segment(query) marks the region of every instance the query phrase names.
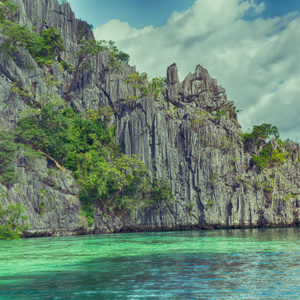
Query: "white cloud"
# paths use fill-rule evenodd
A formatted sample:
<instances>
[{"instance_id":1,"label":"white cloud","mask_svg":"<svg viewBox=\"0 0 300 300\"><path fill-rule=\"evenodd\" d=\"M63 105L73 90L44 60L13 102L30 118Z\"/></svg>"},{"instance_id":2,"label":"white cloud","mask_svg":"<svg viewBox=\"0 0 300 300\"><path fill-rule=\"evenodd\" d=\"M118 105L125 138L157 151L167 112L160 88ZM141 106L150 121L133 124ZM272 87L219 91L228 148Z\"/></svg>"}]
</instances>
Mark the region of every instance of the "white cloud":
<instances>
[{"instance_id":1,"label":"white cloud","mask_svg":"<svg viewBox=\"0 0 300 300\"><path fill-rule=\"evenodd\" d=\"M119 41L129 37L132 38L137 38L150 32L154 29L154 26L148 26L142 29L138 29L130 27L130 25L126 22L122 22L116 19L112 19L107 23L99 27L94 30L94 33L96 37L100 37L98 39ZM113 39L110 37L114 37Z\"/></svg>"},{"instance_id":2,"label":"white cloud","mask_svg":"<svg viewBox=\"0 0 300 300\"><path fill-rule=\"evenodd\" d=\"M255 0L251 0L250 2L250 6L254 11L254 13L259 14L261 14L266 8L266 6L264 2L256 3L256 1Z\"/></svg>"},{"instance_id":3,"label":"white cloud","mask_svg":"<svg viewBox=\"0 0 300 300\"><path fill-rule=\"evenodd\" d=\"M219 83L227 90L228 99L235 101L237 107L242 109L239 119L244 128L252 127L252 120L254 124L271 123L279 127L282 137L287 138L300 139L300 118L298 118L300 107L300 61L299 57L300 41L300 20L293 15L264 20L258 16L266 8L264 3L251 0L196 0L191 8L183 12L174 12L170 17L165 25L157 28L150 26L140 29L132 28L128 23L112 20L102 26L95 29L94 34L97 39L114 40L120 49L130 54L130 63L136 65L139 71L146 72L152 76L165 76L167 67L174 62L178 64L179 73L181 80L190 71L194 71L196 65L200 64L207 68L212 77L217 78ZM243 16L253 10L258 15L254 21L245 21Z\"/></svg>"}]
</instances>

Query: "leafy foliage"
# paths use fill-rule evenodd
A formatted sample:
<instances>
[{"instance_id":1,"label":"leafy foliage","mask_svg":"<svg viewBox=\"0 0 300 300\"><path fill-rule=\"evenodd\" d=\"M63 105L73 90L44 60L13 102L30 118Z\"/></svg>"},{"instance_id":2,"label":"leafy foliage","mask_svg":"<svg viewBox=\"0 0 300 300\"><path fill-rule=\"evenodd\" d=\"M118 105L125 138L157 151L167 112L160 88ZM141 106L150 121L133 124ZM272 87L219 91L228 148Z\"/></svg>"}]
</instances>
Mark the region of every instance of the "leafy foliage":
<instances>
[{"instance_id":1,"label":"leafy foliage","mask_svg":"<svg viewBox=\"0 0 300 300\"><path fill-rule=\"evenodd\" d=\"M227 106L222 107L219 109L215 110L215 108L211 108L211 112L215 112L215 120L217 120L221 119L222 116L224 116L228 117L231 121L236 122L237 120L237 113L241 111L241 110L236 108L236 106L227 105Z\"/></svg>"},{"instance_id":2,"label":"leafy foliage","mask_svg":"<svg viewBox=\"0 0 300 300\"><path fill-rule=\"evenodd\" d=\"M14 141L14 136L9 133L5 132L1 131L3 132L0 132L0 182L8 186L12 185L13 184L17 181L16 172L16 154L17 146L15 142Z\"/></svg>"},{"instance_id":3,"label":"leafy foliage","mask_svg":"<svg viewBox=\"0 0 300 300\"><path fill-rule=\"evenodd\" d=\"M66 50L64 44L63 45L63 40L59 29L55 27L51 27L53 28L46 29L42 32L41 36L38 39L38 48L35 50L31 50L30 52L33 56L33 57L38 63L42 64L51 65L52 63L55 59L55 57L58 57L61 52Z\"/></svg>"},{"instance_id":4,"label":"leafy foliage","mask_svg":"<svg viewBox=\"0 0 300 300\"><path fill-rule=\"evenodd\" d=\"M253 154L252 161L253 163L258 166L260 170L262 170L266 168L271 166L280 164L285 162L286 161L285 157L285 153L281 152L278 150L274 150L274 147L269 143L268 142L260 152L258 156L254 155Z\"/></svg>"},{"instance_id":5,"label":"leafy foliage","mask_svg":"<svg viewBox=\"0 0 300 300\"><path fill-rule=\"evenodd\" d=\"M126 77L126 79L125 83L129 83L129 84L133 91L133 93L127 96L126 101L127 102L132 106L132 104L137 104L135 103L139 102L140 98L144 97L148 95L147 82L147 74L145 73L134 72L132 73Z\"/></svg>"},{"instance_id":6,"label":"leafy foliage","mask_svg":"<svg viewBox=\"0 0 300 300\"><path fill-rule=\"evenodd\" d=\"M34 84L26 87L22 86L19 82L13 82L12 84L11 93L15 93L21 97L25 103L27 105L32 108L21 112L21 116L33 114L39 114L39 109L41 109L44 104L50 101L53 103L62 103L60 97L54 94L46 93L40 93L36 92L36 88ZM52 75L49 76L44 78L45 84L49 91L50 88L61 83L54 80Z\"/></svg>"},{"instance_id":7,"label":"leafy foliage","mask_svg":"<svg viewBox=\"0 0 300 300\"><path fill-rule=\"evenodd\" d=\"M56 57L59 56L60 52L65 50L61 34L59 29L54 27L44 30L41 35L33 31L29 28L25 26L22 26L7 19L10 15L14 14L17 9L16 5L10 5L8 0L4 5L0 4L0 32L8 38L1 44L0 49L2 51L8 56L12 57L14 60L17 51L20 46L23 46L31 55L39 65L51 65Z\"/></svg>"},{"instance_id":8,"label":"leafy foliage","mask_svg":"<svg viewBox=\"0 0 300 300\"><path fill-rule=\"evenodd\" d=\"M91 30L92 25L88 24L86 21L80 20L79 19L77 26L77 42L79 43L83 40L87 40L91 39Z\"/></svg>"},{"instance_id":9,"label":"leafy foliage","mask_svg":"<svg viewBox=\"0 0 300 300\"><path fill-rule=\"evenodd\" d=\"M262 170L268 167L273 151L273 147L271 144L267 144L260 152L258 156L254 155L253 156L252 160L254 164L258 166L260 170Z\"/></svg>"},{"instance_id":10,"label":"leafy foliage","mask_svg":"<svg viewBox=\"0 0 300 300\"><path fill-rule=\"evenodd\" d=\"M76 67L74 69L73 75L73 79L69 87L65 97L66 101L69 101L70 97L75 85L79 75L83 70L91 69L92 65L92 59L99 53L103 51L109 51L109 61L108 70L120 72L122 67L121 61L128 62L129 60L129 55L117 49L113 41L106 42L105 40L97 41L93 39L83 40L82 38L81 42L81 49L75 54L78 59Z\"/></svg>"},{"instance_id":11,"label":"leafy foliage","mask_svg":"<svg viewBox=\"0 0 300 300\"><path fill-rule=\"evenodd\" d=\"M290 193L286 195L284 199L286 203L287 201L287 204L290 200L293 201L297 198L296 195Z\"/></svg>"},{"instance_id":12,"label":"leafy foliage","mask_svg":"<svg viewBox=\"0 0 300 300\"><path fill-rule=\"evenodd\" d=\"M7 37L0 49L14 59L20 46L24 47L40 65L51 65L56 59L62 70L67 70L74 75L66 94L65 101L52 95L46 94L37 94L34 86L28 87L21 87L17 81L13 85L12 91L21 96L30 108L22 112L15 134L15 141L20 143L47 157L60 170L68 169L72 171L80 187L79 195L83 205L83 217L91 223L93 212L93 206L99 206L105 214L112 212L122 214L151 205L159 201L165 201L172 200L170 184L167 180L153 177L148 168L137 156L128 157L121 152L120 147L114 144L114 127L107 124L112 111L106 108L81 114L75 114L72 108L67 107L66 103L69 99L80 73L84 70L91 69L94 57L102 51L108 51L108 58L107 71L121 73L124 62L128 63L129 55L117 49L113 41L97 41L90 38L88 24L84 22L78 22L78 38L81 48L76 54L77 62L75 67L60 58L60 53L65 50L59 29L55 28L46 29L40 34L26 27L15 23L7 19L8 12L1 11L2 20L0 24L0 32ZM157 99L161 92L164 79L157 78L146 84L144 94L153 94ZM45 79L46 85L49 89L57 84L51 76ZM46 206L41 197L38 207L39 213L43 214ZM5 155L9 149L7 144L2 150ZM9 168L6 162L3 167Z\"/></svg>"},{"instance_id":13,"label":"leafy foliage","mask_svg":"<svg viewBox=\"0 0 300 300\"><path fill-rule=\"evenodd\" d=\"M254 125L251 133L246 133L242 134L242 139L244 143L253 143L259 145L260 145L261 141L264 140L269 139L273 137L277 140L279 139L280 135L277 127L270 124L262 123L264 124L258 125Z\"/></svg>"},{"instance_id":14,"label":"leafy foliage","mask_svg":"<svg viewBox=\"0 0 300 300\"><path fill-rule=\"evenodd\" d=\"M166 78L164 77L154 77L149 83L148 87L150 95L154 96L154 99L157 100L158 100L160 95L165 91L166 82Z\"/></svg>"},{"instance_id":15,"label":"leafy foliage","mask_svg":"<svg viewBox=\"0 0 300 300\"><path fill-rule=\"evenodd\" d=\"M6 195L5 190L2 189L0 192L0 239L5 239L7 240L12 239L16 239L20 238L20 234L30 226L28 225L21 225L22 221L26 220L28 217L23 215L24 211L25 211L19 202L15 205L11 204L5 205L4 202L7 196Z\"/></svg>"},{"instance_id":16,"label":"leafy foliage","mask_svg":"<svg viewBox=\"0 0 300 300\"><path fill-rule=\"evenodd\" d=\"M193 211L195 204L196 203L185 203L186 209L189 215L192 216L193 215Z\"/></svg>"},{"instance_id":17,"label":"leafy foliage","mask_svg":"<svg viewBox=\"0 0 300 300\"><path fill-rule=\"evenodd\" d=\"M212 174L209 179L209 183L214 187L218 185L220 181L220 176L216 173L212 173Z\"/></svg>"},{"instance_id":18,"label":"leafy foliage","mask_svg":"<svg viewBox=\"0 0 300 300\"><path fill-rule=\"evenodd\" d=\"M222 116L226 115L226 111L218 110L216 112L216 119L220 119Z\"/></svg>"},{"instance_id":19,"label":"leafy foliage","mask_svg":"<svg viewBox=\"0 0 300 300\"><path fill-rule=\"evenodd\" d=\"M105 42L107 41L101 41L106 44L106 50L110 51L109 52L109 59L108 70L111 71L115 71L119 73L122 73L122 62L128 63L129 61L130 56L128 54L121 51L115 46L115 42L111 41Z\"/></svg>"},{"instance_id":20,"label":"leafy foliage","mask_svg":"<svg viewBox=\"0 0 300 300\"><path fill-rule=\"evenodd\" d=\"M82 202L86 217L92 217L93 211L90 205L99 206L106 213L114 212L121 214L151 205L159 201L165 201L172 200L170 185L165 179L156 179L152 177L148 168L137 156L128 157L121 153L120 147L114 145L114 128L103 122L100 112L89 111L87 115L75 114L72 108L48 101L36 114L29 114L19 121L19 127L16 132L18 141L31 146L36 150L42 153L58 167L62 169L64 167L72 171L80 187L79 196Z\"/></svg>"},{"instance_id":21,"label":"leafy foliage","mask_svg":"<svg viewBox=\"0 0 300 300\"><path fill-rule=\"evenodd\" d=\"M125 100L132 106L134 104L138 103L141 98L148 96L153 96L156 101L164 90L165 90L166 78L157 77L153 78L149 83L147 79L148 75L145 73L133 72L126 77L126 79L125 83L129 84L133 91Z\"/></svg>"},{"instance_id":22,"label":"leafy foliage","mask_svg":"<svg viewBox=\"0 0 300 300\"><path fill-rule=\"evenodd\" d=\"M115 47L115 42L111 41L104 41L106 40L97 41L93 39L88 39L90 40L82 41L81 45L81 49L76 53L76 55L79 59L79 64L80 68L83 68L87 66L89 67L90 59L99 53L106 50L109 51L110 56L110 60L117 61L123 61L127 63L128 63L129 59L129 55L117 49L116 45ZM116 62L110 62L111 66L109 67L114 70L113 65Z\"/></svg>"},{"instance_id":23,"label":"leafy foliage","mask_svg":"<svg viewBox=\"0 0 300 300\"><path fill-rule=\"evenodd\" d=\"M281 164L285 162L286 153L282 150L275 149L270 141L268 142L265 141L272 138L279 143L278 144L282 146L283 142L279 139L280 135L277 127L270 124L263 123L263 124L258 126L254 125L251 133L246 133L242 134L242 140L244 144L244 149L246 150L251 149L252 146L257 146L259 149L263 143L264 146L260 151L258 155L253 154L252 161L261 171L269 167L276 165Z\"/></svg>"},{"instance_id":24,"label":"leafy foliage","mask_svg":"<svg viewBox=\"0 0 300 300\"><path fill-rule=\"evenodd\" d=\"M62 110L65 105L64 101L61 99L55 99L43 105L42 109L29 109L22 115L26 116L19 121L19 126L16 130L16 135L18 142L32 146L33 149L42 153L49 159L53 161L57 167L61 169L61 165L57 162L65 157L67 150L67 146L64 142L67 134L66 130L68 127L68 120L62 116ZM58 158L58 161L54 158L52 156Z\"/></svg>"},{"instance_id":25,"label":"leafy foliage","mask_svg":"<svg viewBox=\"0 0 300 300\"><path fill-rule=\"evenodd\" d=\"M5 20L9 20L14 21L17 15L19 6L15 4L10 1L6 0L2 0L1 2L0 0L0 22L1 22Z\"/></svg>"},{"instance_id":26,"label":"leafy foliage","mask_svg":"<svg viewBox=\"0 0 300 300\"><path fill-rule=\"evenodd\" d=\"M30 31L29 27L19 25L8 20L3 20L0 25L0 29L1 33L7 37L7 38L3 44L1 44L0 48L6 55L11 57L14 59L19 46L22 46L30 52L31 49L35 49L38 43L38 35Z\"/></svg>"}]
</instances>

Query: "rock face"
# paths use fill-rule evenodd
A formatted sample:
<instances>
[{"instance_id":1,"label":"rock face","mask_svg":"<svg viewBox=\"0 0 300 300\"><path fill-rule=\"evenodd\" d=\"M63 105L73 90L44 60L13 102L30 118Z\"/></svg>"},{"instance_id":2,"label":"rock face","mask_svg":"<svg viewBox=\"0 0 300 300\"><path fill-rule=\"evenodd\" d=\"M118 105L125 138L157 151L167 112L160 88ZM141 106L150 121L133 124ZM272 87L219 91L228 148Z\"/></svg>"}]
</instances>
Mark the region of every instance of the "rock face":
<instances>
[{"instance_id":1,"label":"rock face","mask_svg":"<svg viewBox=\"0 0 300 300\"><path fill-rule=\"evenodd\" d=\"M104 217L99 209L96 209L95 222L93 228L86 228L80 209L81 205L77 196L78 190L70 173L50 170L50 162L45 159L37 158L31 161L23 150L19 150L17 170L19 175L19 181L8 190L2 186L8 195L7 201L14 203L19 202L25 205L29 216L28 223L33 225L24 235L29 236L44 236L91 233L101 233L146 230L222 228L299 225L300 200L299 171L300 146L292 141L286 141L285 149L289 153L285 163L261 172L251 164L252 153L245 152L241 137L241 132L233 103L227 101L225 89L217 85L216 80L211 78L206 69L198 65L194 73L189 73L183 82L179 82L176 64L171 65L167 71L167 83L166 92L161 97L165 101L157 101L152 97L145 97L133 108L125 102L126 96L131 93L131 87L124 81L134 68L124 64L122 74L108 71L108 53L102 52L95 58L93 71L85 71L79 77L70 99L71 104L77 112L109 106L116 112L112 121L116 124L116 142L123 143L125 155L140 154L142 159L153 169L157 177L166 176L170 181L176 201L141 212L134 219L129 216L122 218L115 216ZM36 93L48 92L42 77L50 73L55 79L67 85L71 83L72 75L62 71L55 62L50 68L39 68L36 63L24 49L20 48L17 59L13 62L0 54L0 123L2 130L15 128L21 111L28 108L21 97L11 91L12 83L18 81L26 88L34 84ZM60 5L54 0L14 0L20 7L20 23L29 26L34 25L41 31L49 26L59 27L67 50L63 55L75 64L74 54L79 48L76 37L78 20L74 16L68 3ZM61 84L52 88L51 92L64 98L66 92ZM50 199L41 215L39 207L42 197ZM36 67L33 69L24 68L29 64ZM0 35L0 43L5 38Z\"/></svg>"}]
</instances>

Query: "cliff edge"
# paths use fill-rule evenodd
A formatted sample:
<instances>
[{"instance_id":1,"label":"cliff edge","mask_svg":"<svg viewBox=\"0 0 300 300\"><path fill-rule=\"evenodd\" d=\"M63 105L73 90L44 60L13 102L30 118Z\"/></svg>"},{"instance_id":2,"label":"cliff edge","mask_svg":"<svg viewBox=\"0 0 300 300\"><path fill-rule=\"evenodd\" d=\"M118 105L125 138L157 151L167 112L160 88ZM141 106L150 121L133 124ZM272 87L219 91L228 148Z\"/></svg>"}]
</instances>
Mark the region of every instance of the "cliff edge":
<instances>
[{"instance_id":1,"label":"cliff edge","mask_svg":"<svg viewBox=\"0 0 300 300\"><path fill-rule=\"evenodd\" d=\"M299 170L300 145L288 140L281 144L274 140L270 141L273 148L285 156L279 163L275 162L263 169L253 163L253 155L258 156L267 142L247 144L242 137L234 103L228 101L225 92L202 66L198 65L193 73L189 73L183 81L179 81L176 63L168 67L165 87L159 97L144 94L134 105L126 100L134 91L128 80L128 76L136 71L124 61L120 64L121 71L109 69L110 57L109 51L102 51L92 58L92 68L82 69L68 95L66 91L72 84L74 73L62 68L56 60L49 66L42 66L21 46L17 51L14 59L8 59L2 51L0 55L0 121L1 131L10 131L16 129L22 112L30 107L21 93L14 92L13 87L17 84L23 87L32 87L37 94L51 93L64 99L68 97L68 104L78 113L93 109L110 107L112 112L110 123L115 125L115 142L120 143L126 156L139 155L157 178L163 177L169 179L175 201L163 202L133 214L104 214L100 207L95 207L94 225L88 226L81 210L82 206L78 196L79 187L70 171L59 171L48 158L33 158L28 156L25 150L19 147L17 157L17 168L18 180L12 186L0 185L7 195L6 203L21 203L26 207L27 221L32 226L25 232L25 236L50 236L92 233L107 233L129 231L259 227L299 225L300 201ZM80 20L76 19L68 3L60 4L55 0L13 0L19 7L18 22L39 32L54 26L60 29L65 49L60 56L67 61L76 66L76 54L81 48L78 37ZM50 87L45 84L45 77L50 76L59 84ZM40 207L43 196L50 201L44 201L43 214ZM0 45L6 40L5 35L0 34ZM86 29L85 36L93 37L90 29Z\"/></svg>"}]
</instances>

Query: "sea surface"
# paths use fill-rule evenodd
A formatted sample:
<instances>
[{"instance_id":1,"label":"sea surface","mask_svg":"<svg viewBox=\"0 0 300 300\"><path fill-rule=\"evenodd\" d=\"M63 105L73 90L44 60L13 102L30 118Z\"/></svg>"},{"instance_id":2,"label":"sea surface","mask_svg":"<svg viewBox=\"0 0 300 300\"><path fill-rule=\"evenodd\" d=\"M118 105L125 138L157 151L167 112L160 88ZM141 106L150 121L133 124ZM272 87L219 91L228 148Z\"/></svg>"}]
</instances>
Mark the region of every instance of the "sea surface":
<instances>
[{"instance_id":1,"label":"sea surface","mask_svg":"<svg viewBox=\"0 0 300 300\"><path fill-rule=\"evenodd\" d=\"M160 299L287 299L291 300L300 299L300 228L277 228L273 229L226 230L137 233L48 238L36 238L6 241L0 241L0 299Z\"/></svg>"}]
</instances>

